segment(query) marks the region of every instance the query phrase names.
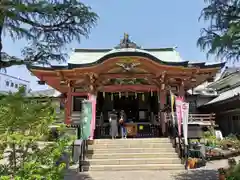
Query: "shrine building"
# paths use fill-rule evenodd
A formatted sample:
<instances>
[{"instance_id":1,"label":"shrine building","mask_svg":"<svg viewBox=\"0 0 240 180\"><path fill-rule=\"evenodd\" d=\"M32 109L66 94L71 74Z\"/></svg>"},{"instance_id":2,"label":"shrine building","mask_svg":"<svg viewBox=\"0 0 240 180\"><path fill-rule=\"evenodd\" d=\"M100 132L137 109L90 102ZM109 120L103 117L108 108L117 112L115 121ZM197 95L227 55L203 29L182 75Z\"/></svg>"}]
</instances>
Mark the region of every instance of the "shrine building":
<instances>
[{"instance_id":1,"label":"shrine building","mask_svg":"<svg viewBox=\"0 0 240 180\"><path fill-rule=\"evenodd\" d=\"M109 127L109 113L114 109L118 111L123 110L126 112L128 126L130 130L129 135L136 137L153 137L166 135L167 129L167 122L164 109L168 107L170 101L169 94L170 91L179 96L185 97L187 91L192 89L205 82L212 80L225 64L223 63L210 64L204 63L195 63L183 60L175 48L158 48L146 49L142 48L130 40L127 34L125 34L119 45L111 49L75 49L75 52L71 55L67 66L63 65L47 67L32 66L28 68L34 75L40 79L39 84L46 84L52 87L61 93L65 95L65 124L74 124L74 120L79 120L81 109L81 101L84 99L89 99L93 94L96 99L93 119L95 128L91 129L94 139L108 135Z\"/></svg>"}]
</instances>

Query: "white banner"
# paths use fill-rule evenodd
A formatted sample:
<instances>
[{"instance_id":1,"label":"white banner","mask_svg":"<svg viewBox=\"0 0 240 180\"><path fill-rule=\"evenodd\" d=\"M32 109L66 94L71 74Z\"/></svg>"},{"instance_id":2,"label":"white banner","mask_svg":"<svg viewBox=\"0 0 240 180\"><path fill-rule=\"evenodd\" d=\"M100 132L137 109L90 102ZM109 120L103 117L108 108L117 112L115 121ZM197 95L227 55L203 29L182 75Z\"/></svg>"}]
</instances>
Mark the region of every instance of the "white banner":
<instances>
[{"instance_id":1,"label":"white banner","mask_svg":"<svg viewBox=\"0 0 240 180\"><path fill-rule=\"evenodd\" d=\"M182 111L181 109L182 115L183 129L183 133L185 144L186 145L188 145L188 125L189 109L189 103L183 102L182 103Z\"/></svg>"}]
</instances>

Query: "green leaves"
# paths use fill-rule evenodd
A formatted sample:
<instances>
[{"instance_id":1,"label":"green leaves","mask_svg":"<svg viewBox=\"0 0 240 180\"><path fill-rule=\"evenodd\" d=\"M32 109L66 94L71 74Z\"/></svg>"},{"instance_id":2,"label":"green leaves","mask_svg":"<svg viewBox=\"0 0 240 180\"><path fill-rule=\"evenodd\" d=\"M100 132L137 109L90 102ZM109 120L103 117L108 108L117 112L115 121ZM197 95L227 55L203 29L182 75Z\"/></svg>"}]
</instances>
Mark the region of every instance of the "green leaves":
<instances>
[{"instance_id":1,"label":"green leaves","mask_svg":"<svg viewBox=\"0 0 240 180\"><path fill-rule=\"evenodd\" d=\"M62 1L54 0L33 1L29 0L4 0L0 2L0 35L5 35L10 36L13 40L24 39L28 41L28 45L22 48L22 53L24 57L23 61L17 59L9 59L8 63L5 59L0 59L0 68L4 68L12 65L27 64L35 62L42 64L47 64L52 60L61 61L65 61L67 56L66 45L70 43L74 40L80 41L82 36L87 38L91 28L95 26L98 16L90 9L92 8L86 6L78 0L66 0ZM6 33L2 34L1 29ZM3 57L12 57L6 55ZM0 55L1 53L1 47L0 49Z\"/></svg>"},{"instance_id":2,"label":"green leaves","mask_svg":"<svg viewBox=\"0 0 240 180\"><path fill-rule=\"evenodd\" d=\"M43 138L49 131L49 127L56 119L53 106L51 106L51 102L41 103L34 99L29 99L24 96L24 89L20 89L19 92L5 96L0 99L0 125L1 129L0 134L0 180L5 179L11 179L30 180L34 180L38 179L41 180L46 179L50 180L63 179L64 171L66 164L62 159L63 154L70 154L70 149L67 148L72 141L69 136L65 135L53 142L43 142ZM62 133L66 130L61 126L58 130Z\"/></svg>"},{"instance_id":3,"label":"green leaves","mask_svg":"<svg viewBox=\"0 0 240 180\"><path fill-rule=\"evenodd\" d=\"M198 40L197 45L201 47L202 50L208 50L207 55L217 54L215 55L220 58L225 58L228 60L239 61L240 53L240 0L224 0L226 1L218 0L205 0L207 6L202 11L200 18L210 23L209 24L208 28L202 28L201 36Z\"/></svg>"}]
</instances>

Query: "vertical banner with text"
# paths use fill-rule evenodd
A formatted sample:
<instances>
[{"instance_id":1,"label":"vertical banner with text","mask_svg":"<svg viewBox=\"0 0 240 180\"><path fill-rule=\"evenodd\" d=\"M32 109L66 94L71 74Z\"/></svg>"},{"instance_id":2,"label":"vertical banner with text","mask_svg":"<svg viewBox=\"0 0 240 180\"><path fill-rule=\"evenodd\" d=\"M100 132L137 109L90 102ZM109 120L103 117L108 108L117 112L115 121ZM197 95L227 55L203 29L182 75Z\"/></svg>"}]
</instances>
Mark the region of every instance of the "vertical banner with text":
<instances>
[{"instance_id":1,"label":"vertical banner with text","mask_svg":"<svg viewBox=\"0 0 240 180\"><path fill-rule=\"evenodd\" d=\"M92 94L89 94L89 100L92 104L92 115L91 126L91 130L90 139L93 139L94 138L94 134L96 122L96 96Z\"/></svg>"},{"instance_id":2,"label":"vertical banner with text","mask_svg":"<svg viewBox=\"0 0 240 180\"><path fill-rule=\"evenodd\" d=\"M188 145L188 125L189 109L189 103L183 102L182 103L182 112L181 110L182 114L183 128L183 133L185 145Z\"/></svg>"},{"instance_id":3,"label":"vertical banner with text","mask_svg":"<svg viewBox=\"0 0 240 180\"><path fill-rule=\"evenodd\" d=\"M181 129L182 125L182 107L183 99L180 97L176 97L175 103L176 107L176 113L178 125L178 128L179 136L183 135L182 134L182 127Z\"/></svg>"},{"instance_id":4,"label":"vertical banner with text","mask_svg":"<svg viewBox=\"0 0 240 180\"><path fill-rule=\"evenodd\" d=\"M80 129L81 127L81 135L80 133L81 139L85 140L89 139L90 135L91 122L92 118L92 103L89 101L86 100L82 102L82 106L81 121L80 119L81 124Z\"/></svg>"}]
</instances>

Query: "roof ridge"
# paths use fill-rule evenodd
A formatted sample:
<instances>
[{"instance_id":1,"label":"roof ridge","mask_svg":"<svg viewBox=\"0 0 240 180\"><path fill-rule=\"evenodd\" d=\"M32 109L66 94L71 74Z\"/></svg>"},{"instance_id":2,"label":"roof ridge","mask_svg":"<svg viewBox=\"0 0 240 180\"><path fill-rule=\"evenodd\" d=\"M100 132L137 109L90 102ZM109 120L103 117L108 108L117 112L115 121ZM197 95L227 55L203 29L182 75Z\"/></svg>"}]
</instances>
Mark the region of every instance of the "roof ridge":
<instances>
[{"instance_id":1,"label":"roof ridge","mask_svg":"<svg viewBox=\"0 0 240 180\"><path fill-rule=\"evenodd\" d=\"M76 48L75 47L74 52L107 52L112 50L116 48ZM164 48L143 48L140 50L151 51L149 52L154 51L172 51L177 50L173 47L166 47Z\"/></svg>"}]
</instances>

